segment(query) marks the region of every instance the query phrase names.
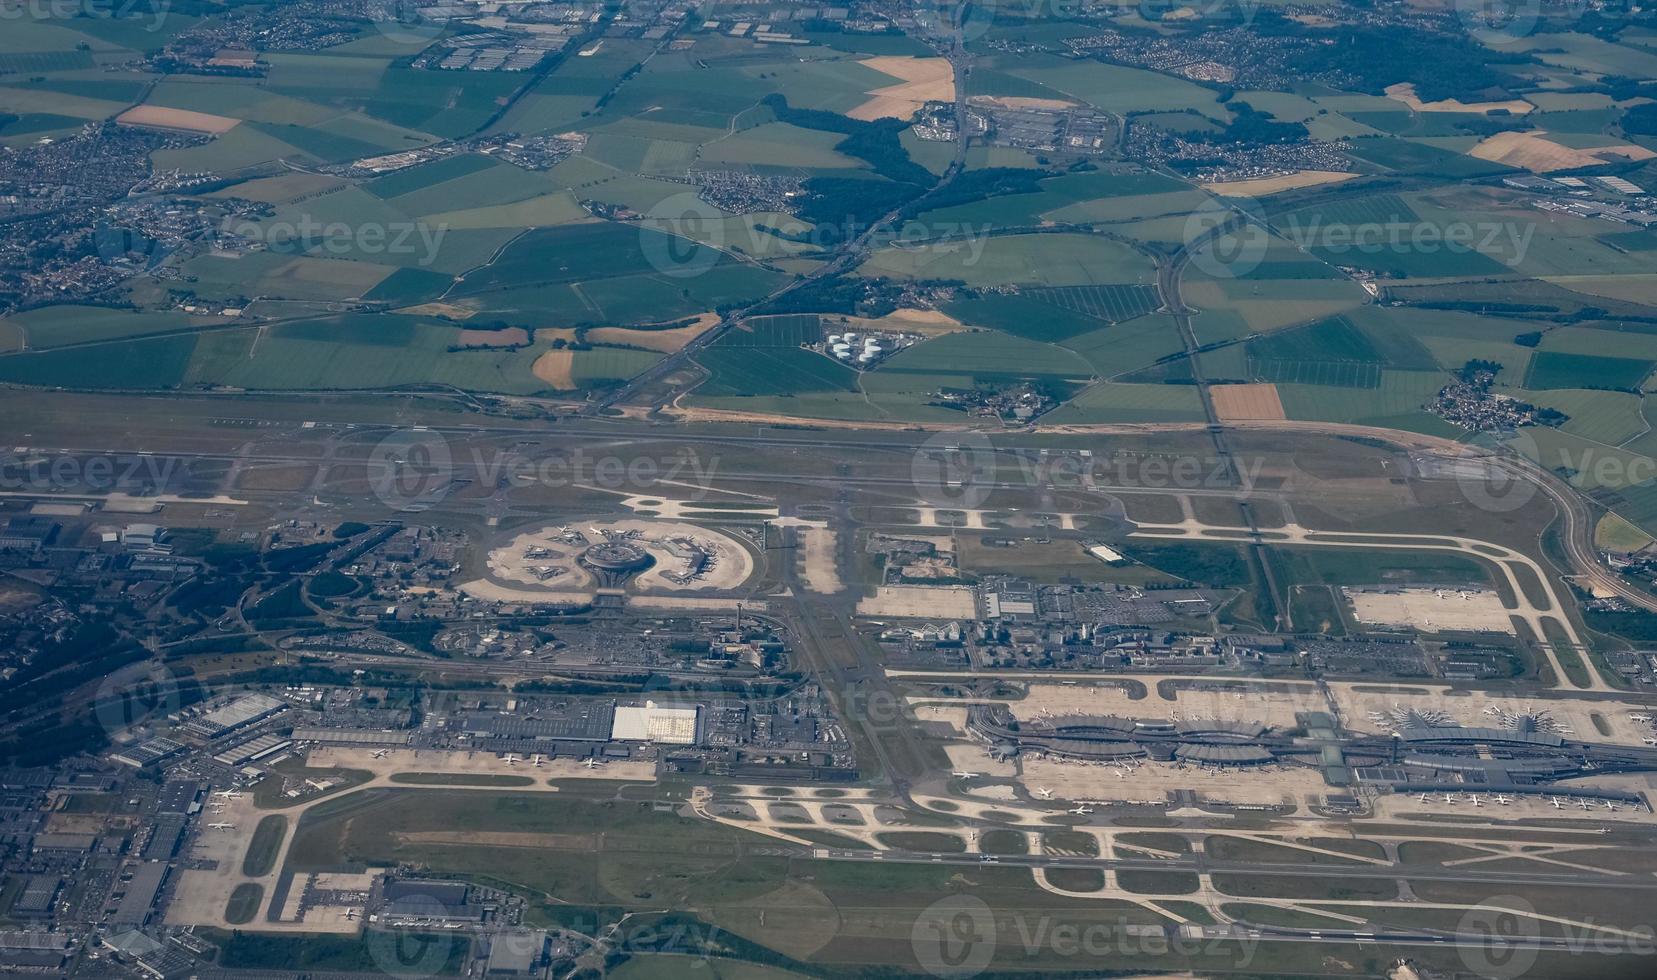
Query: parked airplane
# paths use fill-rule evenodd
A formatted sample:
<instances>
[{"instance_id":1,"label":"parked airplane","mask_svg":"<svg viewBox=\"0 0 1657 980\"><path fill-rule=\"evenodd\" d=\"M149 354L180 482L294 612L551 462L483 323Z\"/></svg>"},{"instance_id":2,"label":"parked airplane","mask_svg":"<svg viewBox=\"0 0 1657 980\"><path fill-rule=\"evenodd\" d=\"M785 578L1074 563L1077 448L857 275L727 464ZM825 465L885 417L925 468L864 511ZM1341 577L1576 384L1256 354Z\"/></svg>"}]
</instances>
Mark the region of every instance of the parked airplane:
<instances>
[{"instance_id":1,"label":"parked airplane","mask_svg":"<svg viewBox=\"0 0 1657 980\"><path fill-rule=\"evenodd\" d=\"M515 766L520 761L520 757L514 753L508 752L503 757L503 761L509 766Z\"/></svg>"},{"instance_id":2,"label":"parked airplane","mask_svg":"<svg viewBox=\"0 0 1657 980\"><path fill-rule=\"evenodd\" d=\"M973 772L961 770L952 771L952 776L962 779L970 779L978 777L980 774Z\"/></svg>"},{"instance_id":3,"label":"parked airplane","mask_svg":"<svg viewBox=\"0 0 1657 980\"><path fill-rule=\"evenodd\" d=\"M1511 799L1501 794L1497 794L1495 798L1498 804L1504 806L1511 804Z\"/></svg>"},{"instance_id":4,"label":"parked airplane","mask_svg":"<svg viewBox=\"0 0 1657 980\"><path fill-rule=\"evenodd\" d=\"M213 793L214 796L224 799L231 799L229 800L239 799L242 795L240 792L231 790L218 790Z\"/></svg>"},{"instance_id":5,"label":"parked airplane","mask_svg":"<svg viewBox=\"0 0 1657 980\"><path fill-rule=\"evenodd\" d=\"M1577 800L1580 809L1587 811L1592 809L1592 803L1586 800Z\"/></svg>"},{"instance_id":6,"label":"parked airplane","mask_svg":"<svg viewBox=\"0 0 1657 980\"><path fill-rule=\"evenodd\" d=\"M384 759L388 754L389 750L385 749L371 751L371 757L374 759Z\"/></svg>"},{"instance_id":7,"label":"parked airplane","mask_svg":"<svg viewBox=\"0 0 1657 980\"><path fill-rule=\"evenodd\" d=\"M588 758L583 763L584 766L589 769L595 769L600 767L605 764L602 760L595 758Z\"/></svg>"},{"instance_id":8,"label":"parked airplane","mask_svg":"<svg viewBox=\"0 0 1657 980\"><path fill-rule=\"evenodd\" d=\"M543 755L538 753L531 756L531 764L535 767L540 767L544 765L546 761L546 757Z\"/></svg>"},{"instance_id":9,"label":"parked airplane","mask_svg":"<svg viewBox=\"0 0 1657 980\"><path fill-rule=\"evenodd\" d=\"M1565 802L1562 798L1555 796L1550 799L1551 804L1556 810L1563 808Z\"/></svg>"},{"instance_id":10,"label":"parked airplane","mask_svg":"<svg viewBox=\"0 0 1657 980\"><path fill-rule=\"evenodd\" d=\"M207 824L210 829L221 830L233 830L235 825L227 822L216 822Z\"/></svg>"},{"instance_id":11,"label":"parked airplane","mask_svg":"<svg viewBox=\"0 0 1657 980\"><path fill-rule=\"evenodd\" d=\"M1093 808L1083 805L1079 805L1067 812L1072 814L1085 816L1089 815L1093 812Z\"/></svg>"},{"instance_id":12,"label":"parked airplane","mask_svg":"<svg viewBox=\"0 0 1657 980\"><path fill-rule=\"evenodd\" d=\"M1037 788L1034 792L1037 797L1043 800L1052 800L1054 797L1054 791L1046 788Z\"/></svg>"}]
</instances>

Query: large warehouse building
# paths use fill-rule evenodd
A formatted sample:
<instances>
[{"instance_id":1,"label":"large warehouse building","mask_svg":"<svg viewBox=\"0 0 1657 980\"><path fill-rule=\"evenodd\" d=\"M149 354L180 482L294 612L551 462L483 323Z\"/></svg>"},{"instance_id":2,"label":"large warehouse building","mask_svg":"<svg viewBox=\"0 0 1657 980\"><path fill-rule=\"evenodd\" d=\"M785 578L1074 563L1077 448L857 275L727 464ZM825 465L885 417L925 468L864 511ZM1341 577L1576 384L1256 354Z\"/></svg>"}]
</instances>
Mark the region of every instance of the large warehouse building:
<instances>
[{"instance_id":1,"label":"large warehouse building","mask_svg":"<svg viewBox=\"0 0 1657 980\"><path fill-rule=\"evenodd\" d=\"M648 701L642 706L622 706L616 708L611 735L612 741L640 741L676 745L694 745L700 741L700 708L695 705L659 705L653 701Z\"/></svg>"}]
</instances>

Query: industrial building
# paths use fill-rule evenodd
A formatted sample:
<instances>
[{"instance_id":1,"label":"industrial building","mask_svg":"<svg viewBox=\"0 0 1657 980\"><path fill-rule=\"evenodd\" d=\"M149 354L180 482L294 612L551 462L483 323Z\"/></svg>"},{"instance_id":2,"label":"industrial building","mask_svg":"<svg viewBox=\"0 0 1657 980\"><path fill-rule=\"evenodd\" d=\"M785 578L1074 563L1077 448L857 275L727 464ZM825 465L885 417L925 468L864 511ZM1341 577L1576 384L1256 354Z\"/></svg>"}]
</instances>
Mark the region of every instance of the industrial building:
<instances>
[{"instance_id":1,"label":"industrial building","mask_svg":"<svg viewBox=\"0 0 1657 980\"><path fill-rule=\"evenodd\" d=\"M184 724L183 731L204 739L215 739L267 719L287 708L286 702L265 694L252 694L236 698L206 711Z\"/></svg>"},{"instance_id":2,"label":"industrial building","mask_svg":"<svg viewBox=\"0 0 1657 980\"><path fill-rule=\"evenodd\" d=\"M611 741L640 741L660 744L681 745L694 745L700 741L700 707L695 705L669 705L648 701L642 706L625 706L616 708L614 723L610 736Z\"/></svg>"}]
</instances>

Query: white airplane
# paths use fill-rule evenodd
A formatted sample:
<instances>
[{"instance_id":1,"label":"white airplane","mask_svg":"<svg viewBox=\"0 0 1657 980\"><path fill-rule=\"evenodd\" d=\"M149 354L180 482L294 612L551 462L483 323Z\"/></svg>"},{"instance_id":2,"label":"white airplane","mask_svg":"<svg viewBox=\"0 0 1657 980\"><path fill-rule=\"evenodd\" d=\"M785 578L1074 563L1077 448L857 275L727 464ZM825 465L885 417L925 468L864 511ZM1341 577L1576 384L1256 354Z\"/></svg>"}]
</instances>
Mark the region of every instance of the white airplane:
<instances>
[{"instance_id":1,"label":"white airplane","mask_svg":"<svg viewBox=\"0 0 1657 980\"><path fill-rule=\"evenodd\" d=\"M1614 802L1610 800L1603 800L1601 801L1607 810L1614 812L1618 809L1617 808Z\"/></svg>"},{"instance_id":2,"label":"white airplane","mask_svg":"<svg viewBox=\"0 0 1657 980\"><path fill-rule=\"evenodd\" d=\"M389 750L385 749L371 751L371 758L376 759L384 759L388 754Z\"/></svg>"},{"instance_id":3,"label":"white airplane","mask_svg":"<svg viewBox=\"0 0 1657 980\"><path fill-rule=\"evenodd\" d=\"M347 921L354 921L359 913L355 908L348 908L345 913L345 917Z\"/></svg>"},{"instance_id":4,"label":"white airplane","mask_svg":"<svg viewBox=\"0 0 1657 980\"><path fill-rule=\"evenodd\" d=\"M1562 798L1555 796L1550 799L1551 804L1556 810L1563 808L1565 802Z\"/></svg>"},{"instance_id":5,"label":"white airplane","mask_svg":"<svg viewBox=\"0 0 1657 980\"><path fill-rule=\"evenodd\" d=\"M1046 800L1052 800L1054 797L1054 791L1046 788L1038 788L1035 790L1035 794L1039 799Z\"/></svg>"},{"instance_id":6,"label":"white airplane","mask_svg":"<svg viewBox=\"0 0 1657 980\"><path fill-rule=\"evenodd\" d=\"M1507 806L1512 802L1511 799L1502 794L1497 794L1495 798L1498 805Z\"/></svg>"},{"instance_id":7,"label":"white airplane","mask_svg":"<svg viewBox=\"0 0 1657 980\"><path fill-rule=\"evenodd\" d=\"M973 772L961 770L952 771L952 776L961 779L970 779L978 777L980 774Z\"/></svg>"},{"instance_id":8,"label":"white airplane","mask_svg":"<svg viewBox=\"0 0 1657 980\"><path fill-rule=\"evenodd\" d=\"M1069 813L1084 816L1089 815L1093 812L1092 808L1085 805L1078 805L1078 806L1068 811Z\"/></svg>"},{"instance_id":9,"label":"white airplane","mask_svg":"<svg viewBox=\"0 0 1657 980\"><path fill-rule=\"evenodd\" d=\"M509 766L515 766L520 761L520 757L513 753L508 752L503 757L503 761Z\"/></svg>"},{"instance_id":10,"label":"white airplane","mask_svg":"<svg viewBox=\"0 0 1657 980\"><path fill-rule=\"evenodd\" d=\"M1481 797L1475 795L1470 797L1472 802L1475 807L1481 807L1484 805Z\"/></svg>"},{"instance_id":11,"label":"white airplane","mask_svg":"<svg viewBox=\"0 0 1657 980\"><path fill-rule=\"evenodd\" d=\"M235 825L227 822L216 822L207 824L210 829L221 830L233 830Z\"/></svg>"},{"instance_id":12,"label":"white airplane","mask_svg":"<svg viewBox=\"0 0 1657 980\"><path fill-rule=\"evenodd\" d=\"M533 767L542 767L546 761L545 755L537 754L532 755L530 760Z\"/></svg>"},{"instance_id":13,"label":"white airplane","mask_svg":"<svg viewBox=\"0 0 1657 980\"><path fill-rule=\"evenodd\" d=\"M222 799L232 800L239 799L242 795L240 792L231 790L215 790L213 795Z\"/></svg>"},{"instance_id":14,"label":"white airplane","mask_svg":"<svg viewBox=\"0 0 1657 980\"><path fill-rule=\"evenodd\" d=\"M605 764L602 760L595 758L588 758L583 763L584 766L589 769L597 769Z\"/></svg>"},{"instance_id":15,"label":"white airplane","mask_svg":"<svg viewBox=\"0 0 1657 980\"><path fill-rule=\"evenodd\" d=\"M1587 811L1592 809L1592 804L1586 800L1578 800L1577 802L1580 809Z\"/></svg>"},{"instance_id":16,"label":"white airplane","mask_svg":"<svg viewBox=\"0 0 1657 980\"><path fill-rule=\"evenodd\" d=\"M1453 805L1457 803L1456 794L1448 792L1444 794L1444 802L1447 804Z\"/></svg>"},{"instance_id":17,"label":"white airplane","mask_svg":"<svg viewBox=\"0 0 1657 980\"><path fill-rule=\"evenodd\" d=\"M1629 716L1631 720L1638 722L1650 722L1654 719L1652 715L1643 713L1636 713Z\"/></svg>"},{"instance_id":18,"label":"white airplane","mask_svg":"<svg viewBox=\"0 0 1657 980\"><path fill-rule=\"evenodd\" d=\"M1644 744L1648 745L1657 746L1657 737L1645 737L1643 740Z\"/></svg>"},{"instance_id":19,"label":"white airplane","mask_svg":"<svg viewBox=\"0 0 1657 980\"><path fill-rule=\"evenodd\" d=\"M1419 802L1423 804L1430 804L1431 801L1427 792L1422 792L1419 798Z\"/></svg>"}]
</instances>

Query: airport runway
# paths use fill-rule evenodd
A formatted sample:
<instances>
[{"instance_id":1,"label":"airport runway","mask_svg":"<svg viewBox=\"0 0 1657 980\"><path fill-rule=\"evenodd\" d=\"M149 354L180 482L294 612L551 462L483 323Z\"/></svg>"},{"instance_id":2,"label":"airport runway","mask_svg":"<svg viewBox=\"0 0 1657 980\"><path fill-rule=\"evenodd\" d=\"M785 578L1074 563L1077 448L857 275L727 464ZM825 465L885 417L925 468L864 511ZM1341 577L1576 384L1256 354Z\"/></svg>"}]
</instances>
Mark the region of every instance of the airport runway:
<instances>
[{"instance_id":1,"label":"airport runway","mask_svg":"<svg viewBox=\"0 0 1657 980\"><path fill-rule=\"evenodd\" d=\"M1209 860L1202 856L1161 859L1056 857L1044 855L990 855L976 854L763 846L749 849L750 854L868 863L964 865L978 867L997 866L1052 869L1185 872L1344 879L1356 878L1540 886L1587 886L1642 891L1657 891L1657 877L1646 875L1577 872L1555 873L1474 871L1467 869L1397 866L1284 864Z\"/></svg>"}]
</instances>

